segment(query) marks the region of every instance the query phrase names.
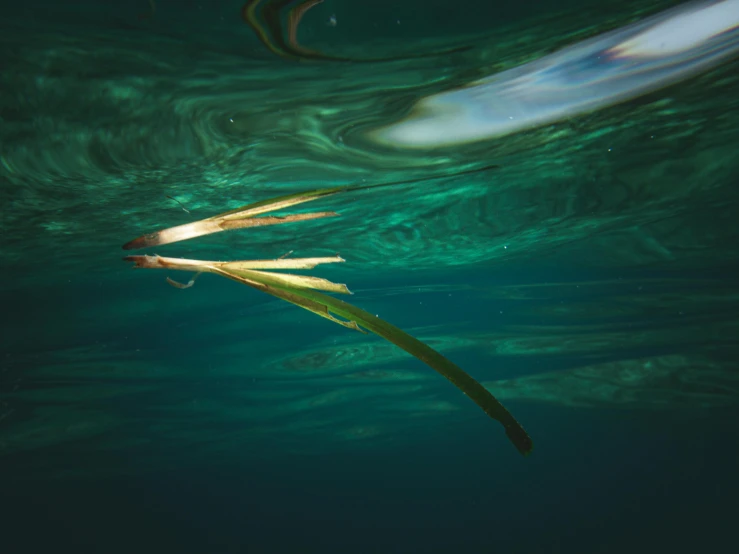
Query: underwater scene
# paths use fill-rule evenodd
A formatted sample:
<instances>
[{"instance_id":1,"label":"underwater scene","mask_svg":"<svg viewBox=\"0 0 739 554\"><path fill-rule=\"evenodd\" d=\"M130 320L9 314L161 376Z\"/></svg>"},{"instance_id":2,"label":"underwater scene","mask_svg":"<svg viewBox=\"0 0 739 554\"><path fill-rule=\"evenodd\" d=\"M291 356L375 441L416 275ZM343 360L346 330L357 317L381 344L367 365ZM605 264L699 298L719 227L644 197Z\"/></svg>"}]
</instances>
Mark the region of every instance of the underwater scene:
<instances>
[{"instance_id":1,"label":"underwater scene","mask_svg":"<svg viewBox=\"0 0 739 554\"><path fill-rule=\"evenodd\" d=\"M739 466L739 0L372 0L76 0L0 1L0 305L0 547L3 553L180 553L184 554L689 553L733 550L737 541Z\"/></svg>"}]
</instances>

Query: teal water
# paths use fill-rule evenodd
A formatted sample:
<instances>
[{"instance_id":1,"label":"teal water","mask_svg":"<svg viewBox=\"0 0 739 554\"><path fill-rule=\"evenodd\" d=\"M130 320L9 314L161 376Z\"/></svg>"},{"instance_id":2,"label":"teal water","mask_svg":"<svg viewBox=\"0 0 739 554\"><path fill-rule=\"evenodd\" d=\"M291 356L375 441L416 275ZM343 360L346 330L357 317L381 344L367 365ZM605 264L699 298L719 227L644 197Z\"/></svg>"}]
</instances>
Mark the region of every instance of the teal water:
<instances>
[{"instance_id":1,"label":"teal water","mask_svg":"<svg viewBox=\"0 0 739 554\"><path fill-rule=\"evenodd\" d=\"M356 61L288 60L268 50L241 17L241 1L139 3L49 2L2 3L0 50L0 213L3 325L0 341L0 534L5 551L230 553L689 552L731 548L736 536L739 381L738 71L737 59L629 102L508 136L437 150L387 149L366 139L365 131L401 118L416 99L523 63L679 3L675 2L442 2L368 2L328 0L307 10L297 33L302 46ZM274 196L329 186L413 181L317 200L305 210L336 210L340 217L228 232L136 252L210 261L342 255L346 263L318 267L308 273L350 286L348 301L400 327L442 353L487 387L519 419L534 440L534 452L522 458L498 426L440 375L385 340L352 331L238 283L205 274L187 291L167 286L165 276L187 283L186 273L138 270L123 262L122 244L147 232L192 222Z\"/></svg>"}]
</instances>

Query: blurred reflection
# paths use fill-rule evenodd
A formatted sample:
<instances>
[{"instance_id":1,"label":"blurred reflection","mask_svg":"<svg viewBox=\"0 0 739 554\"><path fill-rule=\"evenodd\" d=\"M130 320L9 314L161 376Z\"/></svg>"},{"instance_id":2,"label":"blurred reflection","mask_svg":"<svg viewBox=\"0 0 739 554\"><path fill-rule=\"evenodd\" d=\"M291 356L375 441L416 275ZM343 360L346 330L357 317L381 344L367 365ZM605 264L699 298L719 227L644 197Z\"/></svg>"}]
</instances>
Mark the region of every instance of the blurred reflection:
<instances>
[{"instance_id":1,"label":"blurred reflection","mask_svg":"<svg viewBox=\"0 0 739 554\"><path fill-rule=\"evenodd\" d=\"M628 100L707 70L736 55L739 50L739 0L712 0L685 4L628 26L582 42L523 66L509 70L459 89L425 98L418 102L409 118L374 133L376 139L389 145L407 147L431 147L451 145L500 136L561 120Z\"/></svg>"}]
</instances>

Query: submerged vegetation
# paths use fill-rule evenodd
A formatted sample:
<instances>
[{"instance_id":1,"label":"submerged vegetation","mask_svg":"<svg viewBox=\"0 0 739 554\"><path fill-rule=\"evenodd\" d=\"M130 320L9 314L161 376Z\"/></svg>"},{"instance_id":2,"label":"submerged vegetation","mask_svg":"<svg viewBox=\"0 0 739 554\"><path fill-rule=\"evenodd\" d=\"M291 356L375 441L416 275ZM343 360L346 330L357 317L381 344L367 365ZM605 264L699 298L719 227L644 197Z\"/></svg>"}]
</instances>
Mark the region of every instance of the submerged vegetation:
<instances>
[{"instance_id":1,"label":"submerged vegetation","mask_svg":"<svg viewBox=\"0 0 739 554\"><path fill-rule=\"evenodd\" d=\"M451 361L429 346L382 319L346 302L317 291L351 294L346 285L331 282L323 278L271 271L289 269L311 269L320 264L345 262L341 257L287 258L225 262L194 260L144 255L131 255L123 259L134 263L134 268L172 269L193 272L194 276L186 285L168 278L169 283L178 288L188 288L193 285L197 276L204 272L220 275L251 287L296 305L338 324L364 333L371 332L398 346L442 375L476 403L488 416L502 424L509 439L522 455L529 455L533 446L532 440L518 421L487 389ZM288 195L252 204L202 220L144 235L125 244L124 249L154 247L227 230L278 224L337 216L335 212L327 211L285 215L269 215L272 212L349 190L352 187L338 187Z\"/></svg>"}]
</instances>

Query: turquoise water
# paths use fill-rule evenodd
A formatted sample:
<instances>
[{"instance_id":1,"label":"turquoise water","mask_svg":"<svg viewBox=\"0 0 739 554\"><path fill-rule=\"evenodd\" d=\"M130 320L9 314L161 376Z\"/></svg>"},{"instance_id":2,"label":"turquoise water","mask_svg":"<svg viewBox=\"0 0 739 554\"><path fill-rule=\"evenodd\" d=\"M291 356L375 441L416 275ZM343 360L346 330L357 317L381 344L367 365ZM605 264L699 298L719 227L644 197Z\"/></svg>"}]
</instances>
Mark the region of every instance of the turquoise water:
<instances>
[{"instance_id":1,"label":"turquoise water","mask_svg":"<svg viewBox=\"0 0 739 554\"><path fill-rule=\"evenodd\" d=\"M421 98L524 63L671 6L677 2L534 2L500 5L488 2L368 2L327 0L305 11L297 35L303 47L353 61L289 59L267 49L241 16L241 1L158 1L154 3L40 2L2 3L0 47L0 172L3 333L0 337L0 447L2 535L7 552L418 552L690 552L732 548L736 516L739 384L738 188L739 65L733 59L680 83L618 105L507 136L434 150L390 148L369 141L366 131L397 121ZM144 233L197 221L259 200L320 187L405 182L314 201L293 212L335 210L339 217L219 233L134 253L208 260L240 260L341 255L346 261L307 272L350 287L349 302L400 327L448 357L491 391L522 423L535 442L531 456L521 457L494 423L449 382L402 350L374 335L363 335L240 284L205 274L187 291L167 286L166 276L186 283L192 274L131 269L120 246Z\"/></svg>"}]
</instances>

